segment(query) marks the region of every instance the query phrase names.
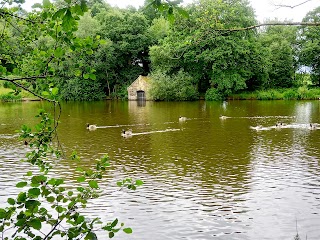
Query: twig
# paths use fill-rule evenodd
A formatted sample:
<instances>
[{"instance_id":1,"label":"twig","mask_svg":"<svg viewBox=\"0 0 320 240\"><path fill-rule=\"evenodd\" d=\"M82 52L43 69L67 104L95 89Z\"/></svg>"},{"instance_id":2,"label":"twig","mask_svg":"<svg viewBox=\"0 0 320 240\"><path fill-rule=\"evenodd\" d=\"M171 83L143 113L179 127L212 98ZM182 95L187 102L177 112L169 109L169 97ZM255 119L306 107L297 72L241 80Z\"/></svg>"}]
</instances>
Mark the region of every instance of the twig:
<instances>
[{"instance_id":1,"label":"twig","mask_svg":"<svg viewBox=\"0 0 320 240\"><path fill-rule=\"evenodd\" d=\"M279 9L283 7L287 8L291 8L292 9L296 7L300 6L308 2L313 1L311 0L307 0L305 1L295 5L289 5L277 4L273 5L279 8L276 9Z\"/></svg>"},{"instance_id":2,"label":"twig","mask_svg":"<svg viewBox=\"0 0 320 240\"><path fill-rule=\"evenodd\" d=\"M32 91L23 85L19 83L15 82L11 82L18 87L19 87L32 94L37 97L38 97L43 100L45 100L51 102L58 102L55 100L51 100L53 99L46 98Z\"/></svg>"},{"instance_id":3,"label":"twig","mask_svg":"<svg viewBox=\"0 0 320 240\"><path fill-rule=\"evenodd\" d=\"M8 81L13 83L13 82L21 80L31 80L40 79L44 79L48 77L53 77L50 75L41 75L37 76L32 76L26 77L12 78L14 79L0 77L0 80L4 81Z\"/></svg>"},{"instance_id":4,"label":"twig","mask_svg":"<svg viewBox=\"0 0 320 240\"><path fill-rule=\"evenodd\" d=\"M0 14L3 15L8 15L12 17L17 18L17 19L29 22L35 24L36 22L29 19L24 18L11 13L2 9L0 9Z\"/></svg>"},{"instance_id":5,"label":"twig","mask_svg":"<svg viewBox=\"0 0 320 240\"><path fill-rule=\"evenodd\" d=\"M313 22L315 23L307 22L289 22L285 23L285 22L283 23L264 23L256 25L254 25L247 27L241 28L223 29L216 29L213 31L219 31L224 32L222 31L228 32L241 31L245 30L249 30L257 28L264 26L320 26L320 22Z\"/></svg>"}]
</instances>

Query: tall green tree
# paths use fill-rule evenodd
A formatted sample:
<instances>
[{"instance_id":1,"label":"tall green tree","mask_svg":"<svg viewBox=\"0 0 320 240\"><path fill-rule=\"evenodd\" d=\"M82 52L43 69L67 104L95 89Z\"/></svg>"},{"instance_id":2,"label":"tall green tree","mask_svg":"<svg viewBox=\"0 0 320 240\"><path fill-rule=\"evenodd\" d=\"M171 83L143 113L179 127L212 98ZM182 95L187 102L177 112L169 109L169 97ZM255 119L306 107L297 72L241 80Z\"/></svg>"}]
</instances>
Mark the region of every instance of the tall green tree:
<instances>
[{"instance_id":1,"label":"tall green tree","mask_svg":"<svg viewBox=\"0 0 320 240\"><path fill-rule=\"evenodd\" d=\"M311 71L311 78L314 84L320 86L320 27L302 27L301 32L300 40L301 48L299 58L300 65L310 67ZM311 23L316 22L320 22L320 6L311 11L307 14L303 20L305 22L309 22Z\"/></svg>"},{"instance_id":2,"label":"tall green tree","mask_svg":"<svg viewBox=\"0 0 320 240\"><path fill-rule=\"evenodd\" d=\"M263 52L266 63L266 68L268 75L267 81L262 82L264 88L286 88L294 86L294 79L295 73L297 69L297 41L296 39L297 27L287 26L267 26L259 35L259 40L262 46L261 52Z\"/></svg>"},{"instance_id":3,"label":"tall green tree","mask_svg":"<svg viewBox=\"0 0 320 240\"><path fill-rule=\"evenodd\" d=\"M103 39L108 39L112 42L112 46L114 50L114 54L115 60L110 68L108 80L109 85L114 93L120 89L124 89L126 93L126 87L141 74L144 75L148 74L149 70L148 61L148 50L150 43L150 39L147 32L149 26L147 20L141 13L124 10L112 9L114 10L101 12L95 17L99 22L101 27L99 33Z\"/></svg>"},{"instance_id":4,"label":"tall green tree","mask_svg":"<svg viewBox=\"0 0 320 240\"><path fill-rule=\"evenodd\" d=\"M153 70L160 69L170 74L174 74L182 69L191 75L197 85L200 92L205 92L208 88L213 87L225 95L247 88L247 84L250 80L259 75L257 64L259 63L259 50L256 44L256 34L254 31L248 32L238 32L228 31L232 28L238 28L250 26L255 24L254 13L247 0L224 1L214 0L215 1L201 0L198 3L190 6L189 11L190 16L188 19L178 18L168 36L157 46L151 47L150 52Z\"/></svg>"}]
</instances>

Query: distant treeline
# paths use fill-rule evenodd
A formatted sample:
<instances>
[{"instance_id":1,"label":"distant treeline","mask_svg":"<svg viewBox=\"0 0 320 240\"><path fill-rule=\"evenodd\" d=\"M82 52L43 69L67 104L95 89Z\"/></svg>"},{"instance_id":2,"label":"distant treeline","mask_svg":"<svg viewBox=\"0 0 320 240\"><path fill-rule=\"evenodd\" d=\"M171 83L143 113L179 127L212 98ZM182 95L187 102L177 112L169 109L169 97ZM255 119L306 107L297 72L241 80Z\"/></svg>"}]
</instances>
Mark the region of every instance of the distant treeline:
<instances>
[{"instance_id":1,"label":"distant treeline","mask_svg":"<svg viewBox=\"0 0 320 240\"><path fill-rule=\"evenodd\" d=\"M193 100L203 96L208 100L220 100L232 95L262 90L319 86L320 82L320 26L268 26L250 30L228 31L228 29L243 28L257 24L254 11L247 0L224 1L216 0L201 0L196 3L181 7L188 13L188 17L177 14L173 23L169 23L167 19L154 8L148 6L148 0L139 10L132 7L124 9L115 8L101 0L88 0L88 10L79 20L76 33L86 54L79 55L78 51L66 53L66 58L61 63L50 66L55 73L55 77L51 79L53 85L59 89L59 98L66 100L98 100L106 97L127 99L127 87L140 75L150 75L152 80L152 95L154 100ZM11 25L6 27L5 33L9 42L6 47L0 46L1 65L10 70L15 69L15 56L31 52L41 57L41 52L54 47L54 42L42 33L37 40L23 45L19 45L20 32ZM304 16L303 22L320 22L320 6ZM32 72L34 65L31 58L26 57L20 68ZM56 8L63 8L64 1L54 1ZM65 54L62 49L55 50L54 55ZM21 10L20 16L26 16L32 14ZM5 22L0 20L0 29L4 29ZM39 92L47 90L37 86ZM300 72L307 67L308 73ZM100 44L93 45L98 39Z\"/></svg>"}]
</instances>

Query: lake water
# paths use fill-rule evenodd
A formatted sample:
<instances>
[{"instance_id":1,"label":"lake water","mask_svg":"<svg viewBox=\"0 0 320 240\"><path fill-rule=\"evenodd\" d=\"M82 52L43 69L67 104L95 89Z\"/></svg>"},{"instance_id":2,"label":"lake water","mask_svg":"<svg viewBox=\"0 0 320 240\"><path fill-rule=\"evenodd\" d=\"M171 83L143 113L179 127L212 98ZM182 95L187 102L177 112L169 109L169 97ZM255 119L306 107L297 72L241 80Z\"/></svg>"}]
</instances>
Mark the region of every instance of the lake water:
<instances>
[{"instance_id":1,"label":"lake water","mask_svg":"<svg viewBox=\"0 0 320 240\"><path fill-rule=\"evenodd\" d=\"M320 101L266 101L190 102L147 102L143 104L132 102L103 101L97 102L63 103L59 130L59 139L67 155L75 149L82 158L82 165L89 167L95 159L107 153L112 161L105 180L99 184L103 192L101 197L93 201L85 211L90 217L99 216L104 220L111 220L118 216L120 221L133 228L134 233L130 235L121 233L114 239L131 239L135 240L192 239L200 240L215 239L293 239L297 231L303 239L320 239L320 129L310 130L309 123L320 123ZM35 117L38 108L52 110L49 104L38 102L0 103L0 205L4 207L7 197L15 195L18 191L15 187L16 183L23 178L24 171L29 168L27 164L19 161L28 149L17 137L15 130L25 123L32 125L37 122ZM67 178L71 185L76 182L75 163L69 160L61 160L55 164L54 174ZM116 185L116 181L128 177L142 180L146 183L135 191L120 190ZM121 129L130 129L136 134L129 138L121 138ZM86 123L102 126L95 131L87 131ZM179 116L187 117L186 122L179 122ZM279 121L285 125L279 128L274 127ZM220 115L228 116L220 120ZM101 233L102 239L107 239Z\"/></svg>"}]
</instances>

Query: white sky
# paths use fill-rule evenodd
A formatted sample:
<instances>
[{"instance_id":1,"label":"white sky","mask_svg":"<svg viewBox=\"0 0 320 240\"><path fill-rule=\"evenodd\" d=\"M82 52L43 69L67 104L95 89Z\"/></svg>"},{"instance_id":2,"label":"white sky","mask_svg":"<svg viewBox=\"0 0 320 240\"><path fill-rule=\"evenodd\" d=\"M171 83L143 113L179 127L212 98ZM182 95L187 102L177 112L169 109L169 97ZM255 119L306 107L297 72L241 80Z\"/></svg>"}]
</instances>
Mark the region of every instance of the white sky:
<instances>
[{"instance_id":1,"label":"white sky","mask_svg":"<svg viewBox=\"0 0 320 240\"><path fill-rule=\"evenodd\" d=\"M260 22L268 18L273 19L276 17L280 20L286 20L301 21L306 14L308 12L314 9L315 7L320 6L320 0L311 0L311 1L293 9L289 8L282 8L278 9L273 5L276 4L288 5L293 6L306 1L307 0L249 0L251 4L255 10L257 18ZM117 6L123 8L129 5L132 5L136 7L143 5L144 0L107 0L107 2L113 6ZM188 3L192 2L192 0L184 0L184 3Z\"/></svg>"},{"instance_id":2,"label":"white sky","mask_svg":"<svg viewBox=\"0 0 320 240\"><path fill-rule=\"evenodd\" d=\"M293 9L289 8L282 8L278 9L273 5L276 4L288 5L293 6L306 1L307 0L249 0L251 4L255 10L257 18L261 23L266 19L270 18L271 19L277 18L280 20L286 20L301 21L306 14L308 12L314 9L315 7L320 6L320 0L313 0ZM123 8L129 5L136 7L142 6L145 0L104 0L113 6L117 6ZM31 5L37 2L41 2L43 0L26 0L26 7L29 11ZM184 0L184 3L189 3L194 0Z\"/></svg>"}]
</instances>

